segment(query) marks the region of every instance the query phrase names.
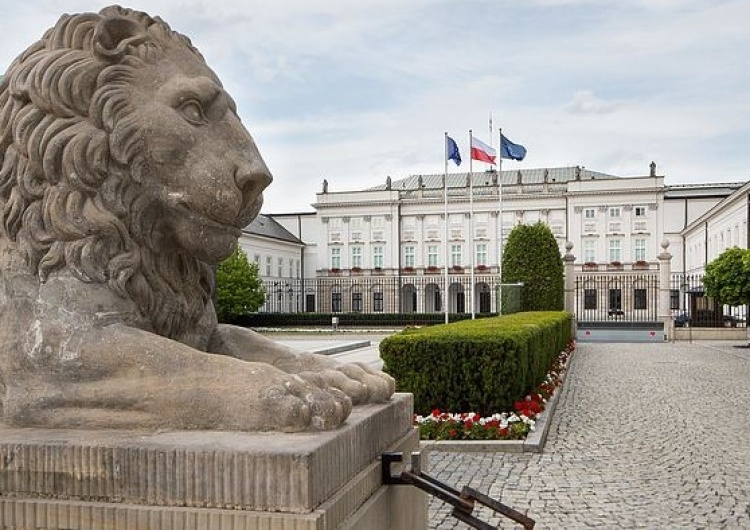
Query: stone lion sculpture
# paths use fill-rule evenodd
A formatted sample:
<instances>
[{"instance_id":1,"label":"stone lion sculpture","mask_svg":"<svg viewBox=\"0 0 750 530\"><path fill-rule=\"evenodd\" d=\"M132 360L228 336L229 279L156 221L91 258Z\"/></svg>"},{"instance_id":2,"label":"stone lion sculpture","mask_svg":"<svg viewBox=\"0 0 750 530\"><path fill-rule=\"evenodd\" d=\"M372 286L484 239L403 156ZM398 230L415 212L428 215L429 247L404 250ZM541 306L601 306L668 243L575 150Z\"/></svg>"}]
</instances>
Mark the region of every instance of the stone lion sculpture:
<instances>
[{"instance_id":1,"label":"stone lion sculpture","mask_svg":"<svg viewBox=\"0 0 750 530\"><path fill-rule=\"evenodd\" d=\"M238 118L234 103L191 42L158 18L113 5L97 13L66 15L12 63L0 85L0 209L3 215L0 242L0 387L3 421L9 425L42 427L265 430L333 429L348 417L353 404L387 401L395 390L392 377L362 365L340 364L323 356L300 354L242 328L218 324L211 298L213 283L212 267L232 251L243 228L258 214L271 176L251 137Z\"/></svg>"}]
</instances>

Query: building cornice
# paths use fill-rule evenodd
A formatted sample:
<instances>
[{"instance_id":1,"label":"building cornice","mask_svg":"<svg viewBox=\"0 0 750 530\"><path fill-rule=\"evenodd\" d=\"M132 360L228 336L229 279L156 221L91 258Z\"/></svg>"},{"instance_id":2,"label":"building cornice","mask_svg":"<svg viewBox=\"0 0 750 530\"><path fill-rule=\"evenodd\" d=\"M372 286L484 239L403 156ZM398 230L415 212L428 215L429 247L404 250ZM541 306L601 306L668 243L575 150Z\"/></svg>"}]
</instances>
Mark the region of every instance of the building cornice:
<instances>
[{"instance_id":1,"label":"building cornice","mask_svg":"<svg viewBox=\"0 0 750 530\"><path fill-rule=\"evenodd\" d=\"M718 212L740 201L750 201L750 181L736 190L730 196L725 196L723 200L711 208L685 227L678 233L686 235L699 226L709 221Z\"/></svg>"}]
</instances>

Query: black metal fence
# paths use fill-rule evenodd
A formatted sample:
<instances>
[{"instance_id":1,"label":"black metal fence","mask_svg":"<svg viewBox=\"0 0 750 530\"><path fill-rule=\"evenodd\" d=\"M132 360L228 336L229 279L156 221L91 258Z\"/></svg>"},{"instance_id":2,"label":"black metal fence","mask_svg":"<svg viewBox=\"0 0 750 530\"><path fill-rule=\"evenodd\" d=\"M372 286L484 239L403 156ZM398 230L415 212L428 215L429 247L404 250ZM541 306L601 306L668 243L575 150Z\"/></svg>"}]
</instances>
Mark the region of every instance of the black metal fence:
<instances>
[{"instance_id":1,"label":"black metal fence","mask_svg":"<svg viewBox=\"0 0 750 530\"><path fill-rule=\"evenodd\" d=\"M676 327L747 327L748 306L730 306L722 304L705 293L702 274L674 274L671 279L670 294L670 304Z\"/></svg>"},{"instance_id":2,"label":"black metal fence","mask_svg":"<svg viewBox=\"0 0 750 530\"><path fill-rule=\"evenodd\" d=\"M658 305L659 291L658 272L645 274L627 274L585 273L577 275L575 283L575 312L579 322L656 322L658 318Z\"/></svg>"},{"instance_id":3,"label":"black metal fence","mask_svg":"<svg viewBox=\"0 0 750 530\"><path fill-rule=\"evenodd\" d=\"M471 275L465 274L449 275L447 291L444 275L431 275L323 277L307 279L265 280L264 285L266 292L266 301L259 312L272 313L352 313L377 314L410 313L444 313L446 303L450 314L472 313L472 303L475 313L490 314L511 313L521 311L522 284L501 284L499 275L475 275L472 297Z\"/></svg>"}]
</instances>

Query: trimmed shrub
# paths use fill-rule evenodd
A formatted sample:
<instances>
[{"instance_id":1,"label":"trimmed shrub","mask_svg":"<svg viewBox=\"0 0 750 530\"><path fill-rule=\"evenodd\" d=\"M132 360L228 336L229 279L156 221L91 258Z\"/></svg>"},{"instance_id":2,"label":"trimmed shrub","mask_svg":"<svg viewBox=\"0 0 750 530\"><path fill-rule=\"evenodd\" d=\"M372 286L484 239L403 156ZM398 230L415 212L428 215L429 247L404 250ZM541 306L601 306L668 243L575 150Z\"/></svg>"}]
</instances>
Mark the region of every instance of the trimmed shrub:
<instances>
[{"instance_id":1,"label":"trimmed shrub","mask_svg":"<svg viewBox=\"0 0 750 530\"><path fill-rule=\"evenodd\" d=\"M520 282L524 284L521 306L521 311L556 311L564 309L564 267L557 243L549 227L545 223L539 222L533 225L517 225L512 229L503 253L502 268L502 283L511 283Z\"/></svg>"},{"instance_id":2,"label":"trimmed shrub","mask_svg":"<svg viewBox=\"0 0 750 530\"><path fill-rule=\"evenodd\" d=\"M249 327L283 327L298 326L327 327L331 326L332 317L338 317L340 327L366 327L364 326L399 328L407 326L425 326L443 324L445 318L443 313L311 313L259 313L235 317L230 322L234 324ZM450 321L455 322L472 318L469 313L449 314ZM476 318L485 318L495 315L478 314Z\"/></svg>"},{"instance_id":3,"label":"trimmed shrub","mask_svg":"<svg viewBox=\"0 0 750 530\"><path fill-rule=\"evenodd\" d=\"M398 391L414 393L414 412L425 415L434 409L476 413L487 415L511 409L515 400L531 391L544 380L548 368L571 339L571 314L563 312L529 312L418 329L411 328L383 340L380 344L380 355L384 362L384 370L395 378Z\"/></svg>"}]
</instances>

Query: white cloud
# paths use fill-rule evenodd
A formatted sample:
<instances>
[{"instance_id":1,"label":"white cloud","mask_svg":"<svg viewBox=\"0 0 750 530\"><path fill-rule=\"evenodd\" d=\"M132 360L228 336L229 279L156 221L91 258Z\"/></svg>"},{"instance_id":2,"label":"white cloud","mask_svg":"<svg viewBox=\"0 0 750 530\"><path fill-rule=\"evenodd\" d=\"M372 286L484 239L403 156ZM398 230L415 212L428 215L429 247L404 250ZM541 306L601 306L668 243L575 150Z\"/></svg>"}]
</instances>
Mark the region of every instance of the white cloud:
<instances>
[{"instance_id":1,"label":"white cloud","mask_svg":"<svg viewBox=\"0 0 750 530\"><path fill-rule=\"evenodd\" d=\"M488 141L488 113L510 138L530 149L525 162L504 162L504 168L582 165L598 171L622 175L646 173L653 159L671 183L750 179L750 32L746 31L750 2L743 0L686 1L678 0L532 0L521 3L504 0L475 0L471 2L378 0L307 2L300 0L132 0L128 5L161 16L175 29L191 37L237 101L243 120L253 133L276 179L267 194L265 212L308 210L324 177L333 191L381 184L389 174L395 179L414 173L443 172L443 131L451 132L465 153L469 128ZM7 64L60 16L59 3L48 0L4 1L0 11L4 24L0 64ZM98 10L102 4L89 0L69 0L64 7L67 12Z\"/></svg>"},{"instance_id":2,"label":"white cloud","mask_svg":"<svg viewBox=\"0 0 750 530\"><path fill-rule=\"evenodd\" d=\"M607 114L612 112L622 105L621 103L605 101L596 97L592 91L587 90L577 91L574 95L571 103L567 105L567 109L574 114Z\"/></svg>"}]
</instances>

